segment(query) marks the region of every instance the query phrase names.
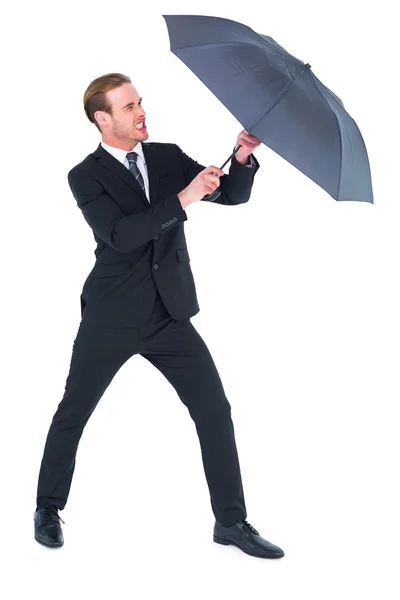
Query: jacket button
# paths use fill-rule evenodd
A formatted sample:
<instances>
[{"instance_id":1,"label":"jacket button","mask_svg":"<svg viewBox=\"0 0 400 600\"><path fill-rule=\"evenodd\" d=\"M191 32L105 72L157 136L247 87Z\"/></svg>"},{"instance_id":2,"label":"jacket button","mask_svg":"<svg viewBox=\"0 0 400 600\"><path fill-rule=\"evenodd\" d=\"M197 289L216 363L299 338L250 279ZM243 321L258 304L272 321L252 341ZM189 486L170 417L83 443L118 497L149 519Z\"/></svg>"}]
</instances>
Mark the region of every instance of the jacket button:
<instances>
[{"instance_id":1,"label":"jacket button","mask_svg":"<svg viewBox=\"0 0 400 600\"><path fill-rule=\"evenodd\" d=\"M158 240L159 238L159 237L157 234L154 238L154 240Z\"/></svg>"},{"instance_id":2,"label":"jacket button","mask_svg":"<svg viewBox=\"0 0 400 600\"><path fill-rule=\"evenodd\" d=\"M164 229L165 228L165 224L161 224L161 228Z\"/></svg>"},{"instance_id":3,"label":"jacket button","mask_svg":"<svg viewBox=\"0 0 400 600\"><path fill-rule=\"evenodd\" d=\"M169 223L170 224L172 225L174 222L173 220L170 220Z\"/></svg>"},{"instance_id":4,"label":"jacket button","mask_svg":"<svg viewBox=\"0 0 400 600\"><path fill-rule=\"evenodd\" d=\"M167 228L169 226L169 222L166 222L165 225Z\"/></svg>"},{"instance_id":5,"label":"jacket button","mask_svg":"<svg viewBox=\"0 0 400 600\"><path fill-rule=\"evenodd\" d=\"M160 267L159 266L158 264L154 264L153 268L156 270Z\"/></svg>"},{"instance_id":6,"label":"jacket button","mask_svg":"<svg viewBox=\"0 0 400 600\"><path fill-rule=\"evenodd\" d=\"M177 218L175 217L173 220L174 223L177 222Z\"/></svg>"}]
</instances>

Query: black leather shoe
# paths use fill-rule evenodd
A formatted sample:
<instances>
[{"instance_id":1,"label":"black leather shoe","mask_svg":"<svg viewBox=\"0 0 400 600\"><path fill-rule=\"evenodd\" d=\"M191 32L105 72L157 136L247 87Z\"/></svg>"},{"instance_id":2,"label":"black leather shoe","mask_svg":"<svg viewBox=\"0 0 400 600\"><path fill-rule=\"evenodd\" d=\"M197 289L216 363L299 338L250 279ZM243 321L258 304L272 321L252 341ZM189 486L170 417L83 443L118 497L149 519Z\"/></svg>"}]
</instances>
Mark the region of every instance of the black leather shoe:
<instances>
[{"instance_id":1,"label":"black leather shoe","mask_svg":"<svg viewBox=\"0 0 400 600\"><path fill-rule=\"evenodd\" d=\"M249 555L264 558L280 558L285 555L282 549L261 537L258 531L245 520L229 527L223 527L219 522L215 521L214 530L213 541L220 544L227 545L233 544Z\"/></svg>"},{"instance_id":2,"label":"black leather shoe","mask_svg":"<svg viewBox=\"0 0 400 600\"><path fill-rule=\"evenodd\" d=\"M62 546L64 542L62 530L61 526L59 522L60 520L65 524L64 522L58 514L58 507L52 505L42 508L36 508L34 515L34 519L35 539L40 543L48 547L54 548Z\"/></svg>"}]
</instances>

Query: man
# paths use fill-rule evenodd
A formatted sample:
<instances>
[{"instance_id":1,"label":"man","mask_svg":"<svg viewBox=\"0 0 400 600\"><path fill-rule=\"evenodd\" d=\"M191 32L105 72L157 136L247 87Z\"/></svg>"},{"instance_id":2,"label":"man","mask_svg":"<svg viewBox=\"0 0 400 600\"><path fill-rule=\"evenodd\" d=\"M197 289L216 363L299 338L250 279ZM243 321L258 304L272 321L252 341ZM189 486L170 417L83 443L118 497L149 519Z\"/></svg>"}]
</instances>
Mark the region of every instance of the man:
<instances>
[{"instance_id":1,"label":"man","mask_svg":"<svg viewBox=\"0 0 400 600\"><path fill-rule=\"evenodd\" d=\"M39 475L34 521L36 541L50 547L61 547L64 541L58 511L64 509L69 493L79 441L86 423L114 376L125 362L136 353L144 356L168 379L187 408L196 426L215 522L212 540L223 545L233 544L250 555L268 558L278 558L284 555L282 550L266 540L248 523L230 406L214 363L206 345L190 321L199 310L184 230L187 206L211 194L219 185L221 194L215 201L226 206L248 202L254 177L259 165L252 152L261 142L243 130L235 142L242 145L232 160L228 176L217 166L204 167L185 154L177 145L169 143L146 143L148 135L142 101L128 76L111 73L93 80L84 94L84 108L87 116L101 133L102 141L94 152L69 171L68 179L71 190L97 242L95 265L84 283L81 296L81 321L75 341L64 395L52 420L46 442Z\"/></svg>"}]
</instances>

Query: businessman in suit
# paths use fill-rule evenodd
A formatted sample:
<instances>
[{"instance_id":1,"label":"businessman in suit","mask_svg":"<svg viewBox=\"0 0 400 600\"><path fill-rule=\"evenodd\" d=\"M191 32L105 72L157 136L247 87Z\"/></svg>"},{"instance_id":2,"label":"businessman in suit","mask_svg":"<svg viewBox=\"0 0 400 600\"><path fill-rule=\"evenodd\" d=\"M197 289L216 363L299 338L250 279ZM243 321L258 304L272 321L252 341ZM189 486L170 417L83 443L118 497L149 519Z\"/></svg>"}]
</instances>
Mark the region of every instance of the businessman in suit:
<instances>
[{"instance_id":1,"label":"businessman in suit","mask_svg":"<svg viewBox=\"0 0 400 600\"><path fill-rule=\"evenodd\" d=\"M49 547L61 547L64 542L58 511L64 509L71 485L78 445L86 423L114 376L125 362L137 353L151 362L172 384L195 424L200 444L204 471L209 489L211 506L215 517L213 541L226 545L233 544L250 555L266 558L278 558L284 555L281 549L260 536L259 532L248 522L230 406L209 350L189 319L200 311L184 231L188 207L220 187L221 194L215 201L228 207L247 202L259 164L252 152L261 142L243 130L235 141L242 146L232 159L228 175L216 166L205 167L192 159L173 143L147 143L148 135L142 100L129 77L118 73L110 73L94 80L84 94L84 108L87 116L100 132L102 139L96 150L68 172L68 181L73 195L93 233L97 246L95 251L96 261L83 286L81 296L81 320L73 346L71 362L63 397L53 417L47 437L40 469L34 518L35 540Z\"/></svg>"}]
</instances>

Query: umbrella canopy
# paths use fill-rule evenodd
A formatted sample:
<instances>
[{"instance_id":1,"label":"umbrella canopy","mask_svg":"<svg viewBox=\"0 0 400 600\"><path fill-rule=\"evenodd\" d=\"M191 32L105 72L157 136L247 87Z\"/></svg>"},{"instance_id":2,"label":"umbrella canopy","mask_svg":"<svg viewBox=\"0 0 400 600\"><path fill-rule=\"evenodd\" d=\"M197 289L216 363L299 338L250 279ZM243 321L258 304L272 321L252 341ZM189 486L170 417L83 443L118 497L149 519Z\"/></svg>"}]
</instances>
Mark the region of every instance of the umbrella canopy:
<instances>
[{"instance_id":1,"label":"umbrella canopy","mask_svg":"<svg viewBox=\"0 0 400 600\"><path fill-rule=\"evenodd\" d=\"M293 165L337 200L363 201L373 203L373 197L370 168L366 148L357 124L344 108L343 102L314 75L310 64L306 64L290 54L269 36L259 34L243 24L227 19L209 16L189 15L163 15L167 25L170 40L171 50L212 92L237 119L247 131Z\"/></svg>"}]
</instances>

